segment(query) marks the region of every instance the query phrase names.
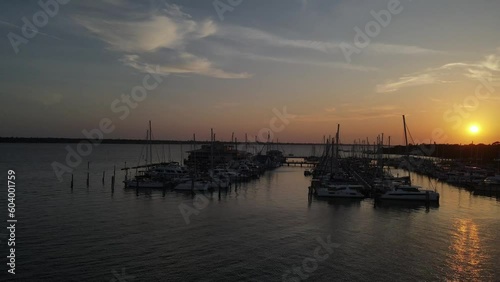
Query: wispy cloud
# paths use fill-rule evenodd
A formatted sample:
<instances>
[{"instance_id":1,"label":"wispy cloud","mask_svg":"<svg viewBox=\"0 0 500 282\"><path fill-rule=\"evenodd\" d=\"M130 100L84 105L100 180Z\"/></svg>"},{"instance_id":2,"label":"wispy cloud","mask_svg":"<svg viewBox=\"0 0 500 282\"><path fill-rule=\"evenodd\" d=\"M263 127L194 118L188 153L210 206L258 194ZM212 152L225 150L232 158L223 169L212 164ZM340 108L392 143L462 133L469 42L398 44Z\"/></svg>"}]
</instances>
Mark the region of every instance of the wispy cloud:
<instances>
[{"instance_id":1,"label":"wispy cloud","mask_svg":"<svg viewBox=\"0 0 500 282\"><path fill-rule=\"evenodd\" d=\"M443 54L444 52L436 50L429 49L417 46L407 45L388 44L378 43L373 43L366 48L367 52L370 52L378 54L389 54L412 55L424 55Z\"/></svg>"},{"instance_id":2,"label":"wispy cloud","mask_svg":"<svg viewBox=\"0 0 500 282\"><path fill-rule=\"evenodd\" d=\"M224 24L218 25L210 19L197 20L183 10L180 6L167 4L162 8L149 8L141 13L140 4L126 0L109 0L106 5L113 7L115 18L110 18L104 13L95 13L80 15L75 17L76 22L105 43L110 50L125 53L121 61L128 66L143 70L141 66L160 61L162 71L180 74L196 74L218 78L248 78L253 75L245 72L235 73L215 67L216 63L210 59L194 53L189 47L210 38L224 42L230 42L238 58L283 63L300 64L359 71L378 71L373 67L345 63L340 47L340 43L334 40L326 41L317 41L298 38L289 38L254 28ZM368 52L379 54L397 54L412 55L433 54L438 52L429 49L413 46L374 43L367 48ZM272 48L290 49L297 49L305 51L298 56L293 52L280 52L276 54ZM162 55L166 49L169 53L169 58L165 59ZM251 50L239 47L252 46ZM94 11L100 8L90 5ZM318 58L317 53L322 54L322 58Z\"/></svg>"},{"instance_id":3,"label":"wispy cloud","mask_svg":"<svg viewBox=\"0 0 500 282\"><path fill-rule=\"evenodd\" d=\"M109 19L96 16L92 17L79 15L75 18L76 22L85 28L95 36L107 44L110 50L125 53L120 60L125 65L143 72L151 71L150 65L159 65L158 71L162 74L174 73L179 74L195 74L218 78L248 78L252 76L247 73L233 73L217 68L213 62L206 58L201 57L186 51L186 47L193 42L210 36L216 33L217 25L210 19L195 21L177 5L167 5L160 12L156 11L152 15L150 11L146 11L139 18L136 11L132 17L129 13L122 15L117 19ZM123 5L128 7L131 3L124 1L114 1L112 5ZM164 56L166 51L169 56Z\"/></svg>"},{"instance_id":4,"label":"wispy cloud","mask_svg":"<svg viewBox=\"0 0 500 282\"><path fill-rule=\"evenodd\" d=\"M260 30L252 28L239 26L224 26L219 29L215 35L239 42L245 42L254 44L259 43L276 47L284 47L305 49L333 54L337 53L341 54L341 41L330 41L295 39L291 39L276 35ZM415 55L442 54L443 52L417 46L392 44L374 43L369 45L366 49L369 52L377 54L392 54Z\"/></svg>"},{"instance_id":5,"label":"wispy cloud","mask_svg":"<svg viewBox=\"0 0 500 282\"><path fill-rule=\"evenodd\" d=\"M398 90L402 88L409 87L431 84L438 82L437 76L433 73L416 73L400 77L397 81L389 81L383 84L376 85L376 92L381 93L393 92Z\"/></svg>"},{"instance_id":6,"label":"wispy cloud","mask_svg":"<svg viewBox=\"0 0 500 282\"><path fill-rule=\"evenodd\" d=\"M266 32L258 29L240 26L224 26L220 28L215 36L242 43L251 43L257 45L264 45L278 47L289 47L314 50L324 52L337 52L340 44L332 42L316 41L296 39L289 39Z\"/></svg>"},{"instance_id":7,"label":"wispy cloud","mask_svg":"<svg viewBox=\"0 0 500 282\"><path fill-rule=\"evenodd\" d=\"M233 73L224 71L213 66L213 63L206 59L198 57L192 54L185 52L178 52L169 62L165 62L165 58L161 61L155 60L148 63L148 60L137 55L125 55L119 60L124 64L142 72L155 72L162 75L175 74L197 74L217 78L235 79L242 78L249 78L253 76L248 73ZM157 68L153 68L152 66L158 66Z\"/></svg>"},{"instance_id":8,"label":"wispy cloud","mask_svg":"<svg viewBox=\"0 0 500 282\"><path fill-rule=\"evenodd\" d=\"M45 36L58 40L64 40L60 38L59 37L42 32L38 31L40 30L36 30L29 28L25 27L26 29L27 30L31 32ZM0 20L0 25L2 25L12 27L17 29L22 30L21 26L16 25L9 22L4 21Z\"/></svg>"},{"instance_id":9,"label":"wispy cloud","mask_svg":"<svg viewBox=\"0 0 500 282\"><path fill-rule=\"evenodd\" d=\"M360 65L346 63L333 61L321 61L310 59L304 59L289 57L282 57L265 55L261 55L249 53L245 53L237 51L239 57L250 59L253 60L269 61L282 63L295 64L309 65L321 67L359 71L367 72L370 71L378 71L378 68Z\"/></svg>"},{"instance_id":10,"label":"wispy cloud","mask_svg":"<svg viewBox=\"0 0 500 282\"><path fill-rule=\"evenodd\" d=\"M216 29L216 25L210 20L205 20L201 22L196 22L188 18L178 11L179 8L175 6L174 11L171 11L164 15L156 15L149 18L138 20L115 20L91 18L80 16L76 18L76 21L103 41L107 43L110 48L114 50L128 52L149 52L154 51L160 48L169 48L174 49L183 48L190 41L203 38L215 33Z\"/></svg>"},{"instance_id":11,"label":"wispy cloud","mask_svg":"<svg viewBox=\"0 0 500 282\"><path fill-rule=\"evenodd\" d=\"M243 46L236 51L229 51L241 57L249 59L308 65L337 68L359 71L376 71L378 68L367 66L344 63L344 58L341 47L341 42L333 40L325 41L287 38L254 28L239 26L231 26L227 25L219 27L213 37L231 41L238 46ZM425 55L440 54L441 52L416 46L374 43L366 48L367 54L378 55ZM278 55L273 55L254 52L244 52L246 46L253 46L252 50L259 49L269 50L269 48L279 48L284 50ZM294 55L286 55L292 49L307 51L300 56ZM324 56L320 59L316 56L307 56L316 53Z\"/></svg>"},{"instance_id":12,"label":"wispy cloud","mask_svg":"<svg viewBox=\"0 0 500 282\"><path fill-rule=\"evenodd\" d=\"M455 81L459 78L478 79L484 79L491 82L498 82L499 78L498 77L500 69L500 55L494 54L486 56L483 60L476 62L461 62L449 63L438 67L430 68L425 70L402 76L394 80L390 80L376 86L376 91L379 93L395 92L403 88L440 83L450 83Z\"/></svg>"}]
</instances>

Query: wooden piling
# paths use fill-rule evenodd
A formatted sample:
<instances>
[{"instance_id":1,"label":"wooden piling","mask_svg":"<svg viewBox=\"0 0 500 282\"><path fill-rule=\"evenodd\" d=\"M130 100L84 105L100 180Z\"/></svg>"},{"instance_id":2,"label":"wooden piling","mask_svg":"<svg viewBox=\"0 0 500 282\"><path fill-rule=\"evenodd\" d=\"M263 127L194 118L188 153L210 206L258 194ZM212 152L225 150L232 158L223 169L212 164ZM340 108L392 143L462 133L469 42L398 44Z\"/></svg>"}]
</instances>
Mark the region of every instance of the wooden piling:
<instances>
[{"instance_id":1,"label":"wooden piling","mask_svg":"<svg viewBox=\"0 0 500 282\"><path fill-rule=\"evenodd\" d=\"M124 165L125 175L125 180L124 178L125 182L127 182L128 172L127 163L126 161Z\"/></svg>"},{"instance_id":2,"label":"wooden piling","mask_svg":"<svg viewBox=\"0 0 500 282\"><path fill-rule=\"evenodd\" d=\"M104 186L105 182L105 171L103 171L102 179L102 183Z\"/></svg>"},{"instance_id":3,"label":"wooden piling","mask_svg":"<svg viewBox=\"0 0 500 282\"><path fill-rule=\"evenodd\" d=\"M139 194L139 180L140 179L136 178L136 196L140 195Z\"/></svg>"},{"instance_id":4,"label":"wooden piling","mask_svg":"<svg viewBox=\"0 0 500 282\"><path fill-rule=\"evenodd\" d=\"M87 178L86 183L88 189L89 187L89 179L90 175L89 177L90 166L90 162L88 162L87 171Z\"/></svg>"},{"instance_id":5,"label":"wooden piling","mask_svg":"<svg viewBox=\"0 0 500 282\"><path fill-rule=\"evenodd\" d=\"M71 179L71 186L70 184L71 190L73 190L74 182L74 176L72 172Z\"/></svg>"},{"instance_id":6,"label":"wooden piling","mask_svg":"<svg viewBox=\"0 0 500 282\"><path fill-rule=\"evenodd\" d=\"M195 196L194 185L194 180L195 182L194 178L193 176L191 183L191 194L193 198Z\"/></svg>"},{"instance_id":7,"label":"wooden piling","mask_svg":"<svg viewBox=\"0 0 500 282\"><path fill-rule=\"evenodd\" d=\"M111 190L113 194L114 192L115 180L115 176L113 175L111 178Z\"/></svg>"}]
</instances>

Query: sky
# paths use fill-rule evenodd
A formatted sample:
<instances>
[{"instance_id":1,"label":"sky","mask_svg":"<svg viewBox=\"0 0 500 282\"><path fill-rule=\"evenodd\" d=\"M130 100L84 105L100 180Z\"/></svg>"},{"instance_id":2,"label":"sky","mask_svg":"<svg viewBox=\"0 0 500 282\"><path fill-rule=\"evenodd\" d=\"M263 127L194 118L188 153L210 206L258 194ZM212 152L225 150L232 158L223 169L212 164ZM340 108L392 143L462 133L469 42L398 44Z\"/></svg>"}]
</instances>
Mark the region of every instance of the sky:
<instances>
[{"instance_id":1,"label":"sky","mask_svg":"<svg viewBox=\"0 0 500 282\"><path fill-rule=\"evenodd\" d=\"M0 137L85 137L82 132L101 132L104 138L145 139L148 121L152 121L154 139L189 140L195 133L197 140L209 140L212 127L218 140L230 140L233 133L238 140L253 139L289 142L323 142L323 136L334 135L339 124L342 144L368 139L371 144L383 132L385 143L390 135L392 144L402 144L404 140L402 115L406 116L411 143L492 143L500 140L500 39L498 35L500 1L488 0L469 1L463 0L418 1L414 0L286 0L144 1L110 0L95 1L41 0L43 8L38 1L5 0L0 3L0 99L2 106L0 114Z\"/></svg>"}]
</instances>

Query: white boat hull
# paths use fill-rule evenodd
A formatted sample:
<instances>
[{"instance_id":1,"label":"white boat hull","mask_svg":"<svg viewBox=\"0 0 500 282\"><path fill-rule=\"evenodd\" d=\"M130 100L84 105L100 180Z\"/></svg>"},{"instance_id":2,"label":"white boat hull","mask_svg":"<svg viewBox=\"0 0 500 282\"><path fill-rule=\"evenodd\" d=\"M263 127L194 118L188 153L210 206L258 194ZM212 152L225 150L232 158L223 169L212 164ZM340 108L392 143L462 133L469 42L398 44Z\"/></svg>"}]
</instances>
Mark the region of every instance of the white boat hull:
<instances>
[{"instance_id":1,"label":"white boat hull","mask_svg":"<svg viewBox=\"0 0 500 282\"><path fill-rule=\"evenodd\" d=\"M406 192L391 191L386 193L381 196L380 197L381 200L396 200L417 201L432 201L434 202L439 201L439 194L432 192L429 193L428 197L426 193L427 192L404 193Z\"/></svg>"},{"instance_id":2,"label":"white boat hull","mask_svg":"<svg viewBox=\"0 0 500 282\"><path fill-rule=\"evenodd\" d=\"M342 198L352 198L361 199L365 197L363 194L356 190L357 188L361 188L361 186L357 185L331 185L333 186L320 187L316 188L316 195L319 197Z\"/></svg>"},{"instance_id":3,"label":"white boat hull","mask_svg":"<svg viewBox=\"0 0 500 282\"><path fill-rule=\"evenodd\" d=\"M208 191L210 187L210 183L209 182L201 181L194 181L194 186L193 183L190 181L186 181L181 183L180 183L174 187L174 190L179 191L193 191L191 190L198 191Z\"/></svg>"},{"instance_id":4,"label":"white boat hull","mask_svg":"<svg viewBox=\"0 0 500 282\"><path fill-rule=\"evenodd\" d=\"M164 183L156 181L143 181L129 180L125 182L125 183L128 188L163 188L165 187Z\"/></svg>"}]
</instances>

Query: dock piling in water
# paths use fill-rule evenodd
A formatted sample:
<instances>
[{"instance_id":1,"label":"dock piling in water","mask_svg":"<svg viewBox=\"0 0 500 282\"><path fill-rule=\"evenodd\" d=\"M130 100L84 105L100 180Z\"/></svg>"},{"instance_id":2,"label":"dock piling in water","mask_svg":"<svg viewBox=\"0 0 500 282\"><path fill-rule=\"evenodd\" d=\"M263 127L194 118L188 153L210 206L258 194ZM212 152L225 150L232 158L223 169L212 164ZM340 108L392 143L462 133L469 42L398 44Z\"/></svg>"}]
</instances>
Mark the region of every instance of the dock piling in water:
<instances>
[{"instance_id":1,"label":"dock piling in water","mask_svg":"<svg viewBox=\"0 0 500 282\"><path fill-rule=\"evenodd\" d=\"M128 173L127 162L125 162L124 167L125 168L121 170L125 170L125 179L124 179L126 183L127 181Z\"/></svg>"},{"instance_id":2,"label":"dock piling in water","mask_svg":"<svg viewBox=\"0 0 500 282\"><path fill-rule=\"evenodd\" d=\"M428 191L426 191L426 207L429 208L430 202L430 192Z\"/></svg>"},{"instance_id":3,"label":"dock piling in water","mask_svg":"<svg viewBox=\"0 0 500 282\"><path fill-rule=\"evenodd\" d=\"M90 175L89 177L90 166L90 162L88 162L87 171L87 178L86 183L88 189L89 187L89 179Z\"/></svg>"}]
</instances>

